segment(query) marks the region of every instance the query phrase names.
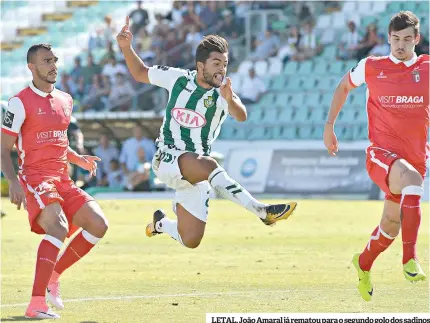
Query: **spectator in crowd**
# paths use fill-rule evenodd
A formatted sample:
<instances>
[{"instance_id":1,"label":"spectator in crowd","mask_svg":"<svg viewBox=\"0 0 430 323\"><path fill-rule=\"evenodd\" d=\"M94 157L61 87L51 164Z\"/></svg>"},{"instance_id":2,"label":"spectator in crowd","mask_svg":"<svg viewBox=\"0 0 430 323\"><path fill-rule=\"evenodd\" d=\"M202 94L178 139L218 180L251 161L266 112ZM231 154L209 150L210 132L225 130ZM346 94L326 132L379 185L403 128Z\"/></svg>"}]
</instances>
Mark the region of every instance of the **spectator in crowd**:
<instances>
[{"instance_id":1,"label":"spectator in crowd","mask_svg":"<svg viewBox=\"0 0 430 323\"><path fill-rule=\"evenodd\" d=\"M367 30L366 34L360 43L359 43L357 47L358 51L356 56L357 60L360 60L368 55L368 54L377 43L378 43L379 37L377 33L377 27L375 24L371 24L367 26Z\"/></svg>"},{"instance_id":2,"label":"spectator in crowd","mask_svg":"<svg viewBox=\"0 0 430 323\"><path fill-rule=\"evenodd\" d=\"M183 18L182 25L181 29L186 33L190 30L191 26L196 25L201 28L205 28L205 24L203 23L199 17L195 12L195 6L194 2L188 2L186 7L187 9L183 14Z\"/></svg>"},{"instance_id":3,"label":"spectator in crowd","mask_svg":"<svg viewBox=\"0 0 430 323\"><path fill-rule=\"evenodd\" d=\"M110 42L106 45L106 53L102 56L100 60L100 64L104 67L109 61L111 57L115 57L116 60L117 58L117 54L114 49L113 44L114 43Z\"/></svg>"},{"instance_id":4,"label":"spectator in crowd","mask_svg":"<svg viewBox=\"0 0 430 323\"><path fill-rule=\"evenodd\" d=\"M111 169L111 161L116 159L116 162L119 157L119 153L118 149L109 143L109 138L106 134L102 134L100 138L99 145L95 148L94 152L101 160L98 167L99 169L96 176L97 178L98 186L106 186L102 184L107 182L107 177Z\"/></svg>"},{"instance_id":5,"label":"spectator in crowd","mask_svg":"<svg viewBox=\"0 0 430 323\"><path fill-rule=\"evenodd\" d=\"M109 97L109 110L113 109L118 110L125 111L130 109L132 103L132 99L135 93L130 81L126 80L125 75L119 71L116 75L116 80L111 90Z\"/></svg>"},{"instance_id":6,"label":"spectator in crowd","mask_svg":"<svg viewBox=\"0 0 430 323\"><path fill-rule=\"evenodd\" d=\"M428 38L427 40L423 34L421 34L420 40L418 44L415 48L415 51L418 56L422 54L429 54L429 43Z\"/></svg>"},{"instance_id":7,"label":"spectator in crowd","mask_svg":"<svg viewBox=\"0 0 430 323\"><path fill-rule=\"evenodd\" d=\"M251 53L250 58L253 60L263 60L273 56L277 51L280 43L279 36L275 35L271 27L269 27L264 34L259 37L256 41L256 45L255 52Z\"/></svg>"},{"instance_id":8,"label":"spectator in crowd","mask_svg":"<svg viewBox=\"0 0 430 323\"><path fill-rule=\"evenodd\" d=\"M236 2L235 3L235 16L236 16L238 20L240 25L243 25L245 21L245 19L247 12L251 10L251 3L248 1L238 1Z\"/></svg>"},{"instance_id":9,"label":"spectator in crowd","mask_svg":"<svg viewBox=\"0 0 430 323\"><path fill-rule=\"evenodd\" d=\"M112 85L116 83L116 75L119 73L126 75L128 75L128 73L127 69L123 64L117 63L115 56L111 56L109 59L108 63L103 67L102 74L105 75L109 76L110 80L110 84Z\"/></svg>"},{"instance_id":10,"label":"spectator in crowd","mask_svg":"<svg viewBox=\"0 0 430 323\"><path fill-rule=\"evenodd\" d=\"M94 63L94 59L92 54L88 54L87 59L87 65L82 70L81 75L83 76L85 85L89 85L92 83L94 75L102 73L101 72L101 67L98 65Z\"/></svg>"},{"instance_id":11,"label":"spectator in crowd","mask_svg":"<svg viewBox=\"0 0 430 323\"><path fill-rule=\"evenodd\" d=\"M113 23L112 18L110 15L106 15L104 18L105 26L103 29L103 45L107 47L109 43L113 43L115 39L116 33L116 29L114 24Z\"/></svg>"},{"instance_id":12,"label":"spectator in crowd","mask_svg":"<svg viewBox=\"0 0 430 323\"><path fill-rule=\"evenodd\" d=\"M285 64L290 58L295 56L297 54L300 42L300 35L297 27L296 26L292 26L289 30L286 41L280 48L277 54L277 57Z\"/></svg>"},{"instance_id":13,"label":"spectator in crowd","mask_svg":"<svg viewBox=\"0 0 430 323\"><path fill-rule=\"evenodd\" d=\"M70 94L73 96L76 90L76 85L73 81L69 74L68 74L65 72L64 71L61 75L61 79L59 83L55 86L60 90Z\"/></svg>"},{"instance_id":14,"label":"spectator in crowd","mask_svg":"<svg viewBox=\"0 0 430 323\"><path fill-rule=\"evenodd\" d=\"M207 1L205 6L203 6L199 15L199 19L202 23L202 24L201 28L205 29L210 27L215 26L218 24L220 19L219 14L217 9L218 1Z\"/></svg>"},{"instance_id":15,"label":"spectator in crowd","mask_svg":"<svg viewBox=\"0 0 430 323\"><path fill-rule=\"evenodd\" d=\"M145 151L142 147L138 147L137 153L138 159L134 167L127 177L127 189L130 191L150 191L150 185L149 181L150 179L151 163L147 161Z\"/></svg>"},{"instance_id":16,"label":"spectator in crowd","mask_svg":"<svg viewBox=\"0 0 430 323\"><path fill-rule=\"evenodd\" d=\"M165 18L171 21L170 26L172 28L180 27L182 25L183 19L183 14L186 8L181 3L181 1L175 1L174 0L173 5L171 12Z\"/></svg>"},{"instance_id":17,"label":"spectator in crowd","mask_svg":"<svg viewBox=\"0 0 430 323\"><path fill-rule=\"evenodd\" d=\"M258 102L263 94L267 91L267 89L263 81L256 75L253 66L249 71L248 77L245 77L242 82L241 90L240 91L241 99L244 104L250 104Z\"/></svg>"},{"instance_id":18,"label":"spectator in crowd","mask_svg":"<svg viewBox=\"0 0 430 323\"><path fill-rule=\"evenodd\" d=\"M170 29L169 25L165 22L161 14L157 13L155 16L157 22L152 31L151 39L152 41L152 46L161 48L163 46L164 40L165 40Z\"/></svg>"},{"instance_id":19,"label":"spectator in crowd","mask_svg":"<svg viewBox=\"0 0 430 323\"><path fill-rule=\"evenodd\" d=\"M299 17L299 21L303 23L304 22L312 22L313 20L312 14L309 6L305 3L301 3L301 4L298 16Z\"/></svg>"},{"instance_id":20,"label":"spectator in crowd","mask_svg":"<svg viewBox=\"0 0 430 323\"><path fill-rule=\"evenodd\" d=\"M369 53L369 55L378 56L386 56L390 54L390 47L388 43L383 34L380 34L378 38L378 40L377 44L373 47Z\"/></svg>"},{"instance_id":21,"label":"spectator in crowd","mask_svg":"<svg viewBox=\"0 0 430 323\"><path fill-rule=\"evenodd\" d=\"M101 182L102 186L106 186L106 185L111 189L122 189L124 188L125 180L123 172L121 169L119 161L116 159L112 159L109 163L109 171L107 175L106 180Z\"/></svg>"},{"instance_id":22,"label":"spectator in crowd","mask_svg":"<svg viewBox=\"0 0 430 323\"><path fill-rule=\"evenodd\" d=\"M72 80L76 85L78 81L78 80L82 74L82 69L83 71L81 64L81 59L78 55L78 57L75 57L74 64L74 66L70 73Z\"/></svg>"},{"instance_id":23,"label":"spectator in crowd","mask_svg":"<svg viewBox=\"0 0 430 323\"><path fill-rule=\"evenodd\" d=\"M87 92L88 94L88 88L85 84L83 76L80 76L77 83L75 91L72 95L74 100L80 103L78 104L80 105L86 94Z\"/></svg>"},{"instance_id":24,"label":"spectator in crowd","mask_svg":"<svg viewBox=\"0 0 430 323\"><path fill-rule=\"evenodd\" d=\"M202 34L198 31L199 27L195 25L190 26L190 30L187 35L185 41L188 45L189 44L192 55L195 56L196 50L198 45L203 38Z\"/></svg>"},{"instance_id":25,"label":"spectator in crowd","mask_svg":"<svg viewBox=\"0 0 430 323\"><path fill-rule=\"evenodd\" d=\"M176 32L173 28L172 30L170 30L167 36L166 41L164 45L163 58L163 65L174 66L172 67L177 67L182 65L182 62L183 48L179 49L177 48L176 47L182 43L178 38ZM170 50L174 49L175 47L176 49L172 51ZM192 57L191 54L190 57Z\"/></svg>"},{"instance_id":26,"label":"spectator in crowd","mask_svg":"<svg viewBox=\"0 0 430 323\"><path fill-rule=\"evenodd\" d=\"M235 39L236 39L243 33L242 24L239 23L234 17L231 11L227 9L222 12L222 16L223 18L221 27L218 33L229 41Z\"/></svg>"},{"instance_id":27,"label":"spectator in crowd","mask_svg":"<svg viewBox=\"0 0 430 323\"><path fill-rule=\"evenodd\" d=\"M102 76L99 74L94 74L93 77L93 81L87 94L83 99L81 109L82 111L91 110L99 111L104 110L107 101L110 93L110 85L102 81Z\"/></svg>"},{"instance_id":28,"label":"spectator in crowd","mask_svg":"<svg viewBox=\"0 0 430 323\"><path fill-rule=\"evenodd\" d=\"M139 147L143 148L145 152L146 160L151 161L155 153L155 147L154 142L150 139L143 136L143 130L141 126L137 126L133 128L133 137L126 140L123 144L120 156L120 161L125 175L129 174L135 167L138 161L138 156L137 151Z\"/></svg>"},{"instance_id":29,"label":"spectator in crowd","mask_svg":"<svg viewBox=\"0 0 430 323\"><path fill-rule=\"evenodd\" d=\"M134 35L138 33L141 28L146 28L146 27L149 23L149 16L147 10L143 9L142 6L142 1L137 1L137 9L134 9L129 15L130 18L132 22L132 24L130 28L131 31Z\"/></svg>"},{"instance_id":30,"label":"spectator in crowd","mask_svg":"<svg viewBox=\"0 0 430 323\"><path fill-rule=\"evenodd\" d=\"M293 59L300 61L304 60L309 59L316 55L321 51L321 47L318 43L317 35L312 22L306 22L303 27L303 32L300 38L299 47L297 52Z\"/></svg>"},{"instance_id":31,"label":"spectator in crowd","mask_svg":"<svg viewBox=\"0 0 430 323\"><path fill-rule=\"evenodd\" d=\"M356 52L361 39L354 22L350 20L347 24L348 28L348 32L343 35L340 43L338 47L338 59L345 60L351 59L356 57Z\"/></svg>"}]
</instances>

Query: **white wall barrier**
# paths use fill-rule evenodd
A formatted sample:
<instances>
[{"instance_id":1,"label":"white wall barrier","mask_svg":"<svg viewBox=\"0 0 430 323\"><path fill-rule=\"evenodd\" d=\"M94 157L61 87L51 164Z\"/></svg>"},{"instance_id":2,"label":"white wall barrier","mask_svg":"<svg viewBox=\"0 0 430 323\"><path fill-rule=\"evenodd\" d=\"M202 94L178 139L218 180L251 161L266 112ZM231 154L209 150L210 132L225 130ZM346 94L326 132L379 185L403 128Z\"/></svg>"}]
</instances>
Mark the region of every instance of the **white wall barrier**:
<instances>
[{"instance_id":1,"label":"white wall barrier","mask_svg":"<svg viewBox=\"0 0 430 323\"><path fill-rule=\"evenodd\" d=\"M367 173L365 165L366 156L365 152L368 142L341 143L336 157L329 156L322 142L308 141L260 141L250 142L220 141L214 145L213 150L224 154L225 158L224 166L232 177L253 193L294 194L318 194L337 195L351 194L370 195L372 183ZM425 195L422 200L429 201L429 180L427 175L425 182ZM383 193L379 197L383 200Z\"/></svg>"}]
</instances>

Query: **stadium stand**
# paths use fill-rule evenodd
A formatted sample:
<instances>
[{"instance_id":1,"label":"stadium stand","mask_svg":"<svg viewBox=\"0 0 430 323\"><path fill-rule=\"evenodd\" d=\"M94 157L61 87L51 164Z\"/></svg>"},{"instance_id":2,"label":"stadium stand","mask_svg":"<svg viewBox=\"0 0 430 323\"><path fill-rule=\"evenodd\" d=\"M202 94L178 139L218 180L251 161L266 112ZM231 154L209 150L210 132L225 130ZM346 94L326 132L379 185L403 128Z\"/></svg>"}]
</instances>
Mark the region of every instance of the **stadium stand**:
<instances>
[{"instance_id":1,"label":"stadium stand","mask_svg":"<svg viewBox=\"0 0 430 323\"><path fill-rule=\"evenodd\" d=\"M428 52L428 1L392 2L388 1L330 2L270 2L196 1L192 3L184 1L142 2L142 10L147 13L149 21L139 22L134 42L139 55L149 64L173 65L185 68L194 68L193 50L197 41L206 34L215 32L225 36L230 44L231 60L229 72L235 90L241 95L241 86L252 68L266 89L256 102L247 105L249 116L247 123L238 124L228 117L219 136L223 140L320 140L334 88L342 75L357 63L358 53L366 55L379 44L378 52L384 51L386 29L392 13L401 10L412 10L420 17L423 41L416 51ZM58 87L71 93L75 100L74 113L85 136L85 143L88 148L96 147L101 133L107 134L114 145L120 149L123 141L131 136L131 129L137 125L142 126L143 136L152 139L157 137L167 99L165 90L137 83L129 75L115 41L115 37L126 16L137 9L136 3L127 1L30 1L1 1L1 99L6 100L25 86L32 79L25 63L27 49L33 44L43 42L51 43L60 57ZM367 118L364 105L366 89L363 85L350 95L337 123L339 139L343 141L363 140L367 137ZM342 55L341 49L351 48L349 55ZM151 188L159 188L151 176ZM374 35L367 34L366 30L373 30ZM349 31L354 37L343 36Z\"/></svg>"}]
</instances>

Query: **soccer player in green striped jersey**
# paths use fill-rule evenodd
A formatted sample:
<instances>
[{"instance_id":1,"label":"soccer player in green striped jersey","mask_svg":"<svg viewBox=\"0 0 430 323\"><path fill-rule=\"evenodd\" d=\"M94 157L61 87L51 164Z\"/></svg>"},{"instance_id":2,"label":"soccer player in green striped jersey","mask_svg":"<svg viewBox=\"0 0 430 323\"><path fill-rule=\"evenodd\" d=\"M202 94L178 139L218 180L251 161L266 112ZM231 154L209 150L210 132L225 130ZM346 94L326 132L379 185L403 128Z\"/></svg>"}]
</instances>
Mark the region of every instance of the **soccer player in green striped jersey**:
<instances>
[{"instance_id":1,"label":"soccer player in green striped jersey","mask_svg":"<svg viewBox=\"0 0 430 323\"><path fill-rule=\"evenodd\" d=\"M131 44L133 36L129 29L129 17L117 38L118 43L124 55L128 68L136 81L155 85L165 88L169 91L169 100L166 108L166 112L157 142L157 151L152 162L154 172L158 178L168 186L176 190L173 209L177 216L177 220L168 219L162 210L155 211L152 222L146 227L146 233L149 237L162 233L166 233L188 248L196 248L200 243L204 233L208 212L209 195L211 188L224 197L242 206L255 214L267 225L271 225L280 220L288 218L296 208L297 202L273 205L267 205L256 200L242 186L232 179L226 172L210 155L211 145L219 134L221 125L229 115L242 123L247 117L246 108L232 90L231 79L225 78L228 62L228 45L225 39L216 35L205 36L196 49L196 71L191 71L163 66L147 67L134 51Z\"/></svg>"}]
</instances>

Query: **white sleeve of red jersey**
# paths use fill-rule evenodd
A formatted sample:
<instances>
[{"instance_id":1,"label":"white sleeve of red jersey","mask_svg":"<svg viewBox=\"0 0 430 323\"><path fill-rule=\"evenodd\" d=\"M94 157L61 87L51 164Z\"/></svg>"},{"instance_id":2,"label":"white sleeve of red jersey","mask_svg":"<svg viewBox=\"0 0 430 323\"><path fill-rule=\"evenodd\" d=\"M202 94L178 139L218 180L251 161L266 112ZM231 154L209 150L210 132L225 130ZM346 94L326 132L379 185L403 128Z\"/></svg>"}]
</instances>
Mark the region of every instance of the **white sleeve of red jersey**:
<instances>
[{"instance_id":1,"label":"white sleeve of red jersey","mask_svg":"<svg viewBox=\"0 0 430 323\"><path fill-rule=\"evenodd\" d=\"M367 59L368 58L364 58L354 67L349 71L349 80L351 84L355 87L357 87L365 83L365 67Z\"/></svg>"},{"instance_id":2,"label":"white sleeve of red jersey","mask_svg":"<svg viewBox=\"0 0 430 323\"><path fill-rule=\"evenodd\" d=\"M8 134L17 136L20 131L21 127L24 122L26 115L24 106L21 100L17 97L12 97L9 101L7 109L3 120L2 127L2 131Z\"/></svg>"}]
</instances>

